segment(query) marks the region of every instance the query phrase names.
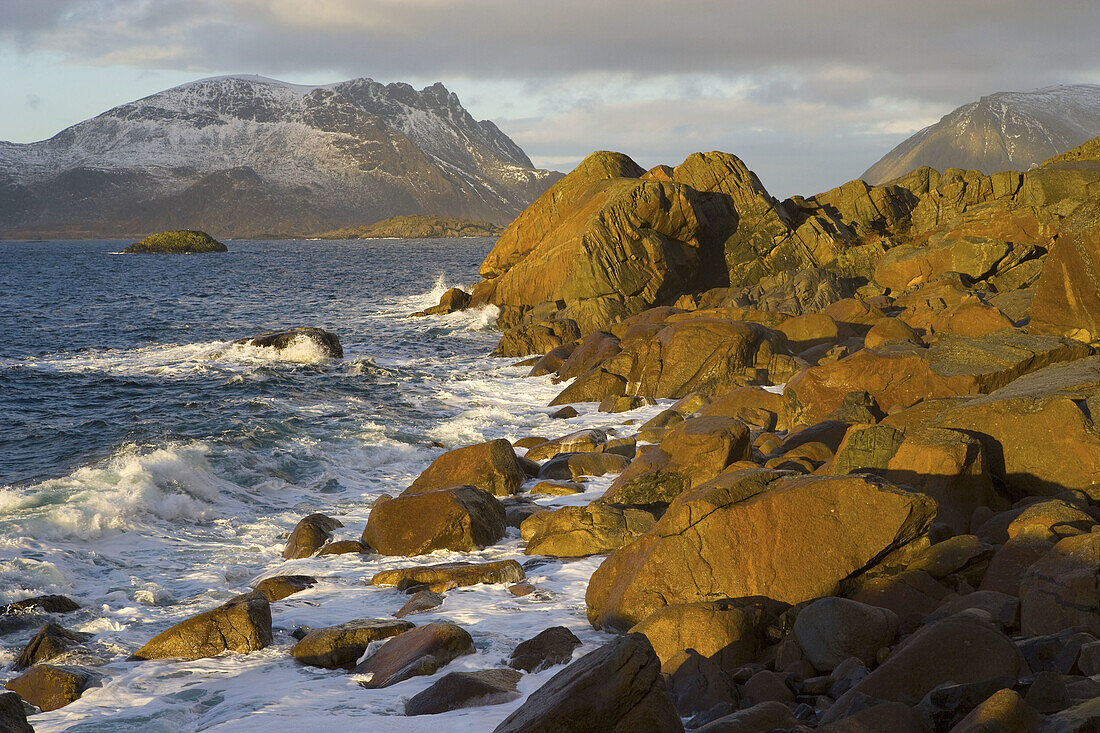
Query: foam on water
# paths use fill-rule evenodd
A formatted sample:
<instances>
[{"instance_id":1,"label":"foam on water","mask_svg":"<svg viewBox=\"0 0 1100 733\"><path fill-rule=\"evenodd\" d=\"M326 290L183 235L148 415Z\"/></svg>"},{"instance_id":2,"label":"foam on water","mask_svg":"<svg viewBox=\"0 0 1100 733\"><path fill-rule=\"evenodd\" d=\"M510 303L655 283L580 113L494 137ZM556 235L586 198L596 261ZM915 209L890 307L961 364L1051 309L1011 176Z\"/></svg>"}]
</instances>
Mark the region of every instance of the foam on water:
<instances>
[{"instance_id":1,"label":"foam on water","mask_svg":"<svg viewBox=\"0 0 1100 733\"><path fill-rule=\"evenodd\" d=\"M113 396L100 407L118 420L132 419L141 434L52 477L0 487L0 603L45 593L65 593L84 608L55 620L94 635L91 645L104 681L66 708L33 716L37 731L268 731L322 726L326 730L418 731L429 725L456 731L489 731L521 703L454 711L429 720L403 717L403 702L448 672L500 666L517 643L552 625L568 626L585 642L578 656L604 640L585 620L584 594L589 576L603 558L548 562L527 571L540 593L515 598L501 585L450 590L442 607L410 618L418 624L447 618L471 632L477 651L429 677L418 677L382 690L365 691L345 672L302 667L289 654L292 628L391 616L407 598L396 590L367 584L378 570L459 559L528 559L515 529L504 541L479 553L441 553L415 558L347 555L282 560L286 535L303 515L319 510L342 521L336 539L358 539L376 496L401 492L443 449L483 440L557 434L634 419L640 423L663 409L661 404L614 417L580 404L581 415L568 421L551 420L547 403L562 387L488 355L495 343L493 307L422 319L405 316L435 303L452 282L471 276L481 254L457 273L412 291L351 297L343 280L326 296L308 299L312 323L329 324L344 342L345 360L321 360L309 346L280 353L232 343L261 328L235 326L231 335L214 328L231 308L255 307L253 298L212 305L189 343L177 332L157 343L130 343L37 353L0 354L0 378L79 381L73 400L96 388ZM290 573L315 575L318 585L272 605L275 645L261 652L188 662L125 662L130 653L166 627L230 599L264 577ZM0 634L0 681L14 676L9 665L39 622ZM605 491L611 476L591 480L584 495L536 498L544 506L582 505ZM529 694L557 671L524 676L519 689ZM92 422L86 436L111 427ZM162 266L153 257L141 266ZM121 267L132 259L110 258Z\"/></svg>"}]
</instances>

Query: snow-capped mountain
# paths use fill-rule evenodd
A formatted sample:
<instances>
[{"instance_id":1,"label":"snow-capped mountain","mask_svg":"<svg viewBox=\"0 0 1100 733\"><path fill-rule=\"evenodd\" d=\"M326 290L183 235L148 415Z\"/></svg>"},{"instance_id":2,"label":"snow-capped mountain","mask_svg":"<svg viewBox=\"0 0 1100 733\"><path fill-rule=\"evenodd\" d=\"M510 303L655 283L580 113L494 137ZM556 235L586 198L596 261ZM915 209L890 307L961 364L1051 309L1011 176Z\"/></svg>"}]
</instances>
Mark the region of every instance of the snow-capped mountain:
<instances>
[{"instance_id":1,"label":"snow-capped mountain","mask_svg":"<svg viewBox=\"0 0 1100 733\"><path fill-rule=\"evenodd\" d=\"M535 169L523 151L490 121L476 121L441 83L417 91L405 83L383 85L366 78L318 87L294 85L257 76L228 76L194 81L115 108L39 142L27 144L0 143L0 236L136 236L166 228L198 228L223 237L313 233L346 226L357 226L399 214L434 214L507 223L561 174Z\"/></svg>"},{"instance_id":2,"label":"snow-capped mountain","mask_svg":"<svg viewBox=\"0 0 1100 733\"><path fill-rule=\"evenodd\" d=\"M987 96L962 106L905 140L867 170L861 178L875 185L896 178L920 166L929 166L941 171L947 168L976 169L985 173L1013 170L1026 171L1030 167L1100 135L1100 85L1054 85L1029 92L1003 92Z\"/></svg>"}]
</instances>

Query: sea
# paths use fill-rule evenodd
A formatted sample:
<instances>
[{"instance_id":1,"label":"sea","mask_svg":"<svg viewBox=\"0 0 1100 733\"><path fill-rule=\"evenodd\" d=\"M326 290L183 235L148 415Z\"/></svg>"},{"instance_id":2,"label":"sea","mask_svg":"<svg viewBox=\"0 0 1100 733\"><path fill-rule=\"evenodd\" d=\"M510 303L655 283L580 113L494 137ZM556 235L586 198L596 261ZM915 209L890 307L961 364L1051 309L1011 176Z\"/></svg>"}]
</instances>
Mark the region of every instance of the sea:
<instances>
[{"instance_id":1,"label":"sea","mask_svg":"<svg viewBox=\"0 0 1100 733\"><path fill-rule=\"evenodd\" d=\"M404 702L448 672L502 667L516 644L551 626L566 625L584 642L577 657L608 640L585 620L584 591L600 557L571 560L526 557L516 528L499 544L475 553L438 552L420 558L344 555L283 561L285 537L303 515L321 511L344 523L335 539L359 539L374 499L399 493L445 449L501 437L556 436L585 427L608 427L623 434L661 409L661 404L613 417L585 404L571 421L551 419L548 403L563 386L490 354L498 338L494 307L414 319L408 314L434 304L447 287L471 285L493 239L393 240L230 240L225 255L120 255L128 241L0 241L0 605L36 595L64 593L83 608L49 619L93 636L67 663L94 668L98 680L76 703L30 717L36 731L266 731L278 730L489 731L524 700L424 717L404 717ZM449 619L470 631L477 650L429 677L417 677L382 690L364 690L349 673L301 666L289 654L296 626L322 627L356 619L391 617L407 598L395 589L369 586L374 572L415 564L510 558L521 561L538 592L517 598L501 584L453 590L439 609L410 617L416 624ZM284 574L313 575L317 586L272 604L275 644L261 651L194 661L125 661L130 654L160 631L192 615L214 608L264 578ZM340 336L345 358L327 359L307 342L280 352L235 343L261 332L299 326L321 327ZM0 619L0 684L16 676L12 662L45 619ZM537 499L548 506L588 503L604 491L612 477L593 479L581 495ZM519 689L524 697L561 669L524 676Z\"/></svg>"}]
</instances>

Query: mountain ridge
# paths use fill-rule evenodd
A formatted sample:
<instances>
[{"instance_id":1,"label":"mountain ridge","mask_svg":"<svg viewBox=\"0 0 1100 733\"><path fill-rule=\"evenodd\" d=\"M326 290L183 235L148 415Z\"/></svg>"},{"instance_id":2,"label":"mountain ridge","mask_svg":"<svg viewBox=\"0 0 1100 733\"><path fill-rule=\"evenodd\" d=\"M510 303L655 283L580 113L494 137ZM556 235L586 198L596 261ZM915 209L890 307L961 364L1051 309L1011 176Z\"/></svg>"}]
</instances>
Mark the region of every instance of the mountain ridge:
<instances>
[{"instance_id":1,"label":"mountain ridge","mask_svg":"<svg viewBox=\"0 0 1100 733\"><path fill-rule=\"evenodd\" d=\"M924 128L903 141L865 171L861 177L872 185L885 183L924 165L942 171L951 168L980 171L987 174L1010 170L1025 171L1100 134L1100 85L1079 84L1049 86L1025 92L998 92L960 106L934 124Z\"/></svg>"},{"instance_id":2,"label":"mountain ridge","mask_svg":"<svg viewBox=\"0 0 1100 733\"><path fill-rule=\"evenodd\" d=\"M233 75L196 80L113 108L40 142L21 144L0 142L0 236L83 234L97 236L135 236L152 230L200 228L235 237L275 233L302 235L405 214L450 216L507 223L561 174L535 169L526 154L490 121L476 121L440 82L419 91L404 83L383 84L364 78L318 86L296 85L262 77Z\"/></svg>"}]
</instances>

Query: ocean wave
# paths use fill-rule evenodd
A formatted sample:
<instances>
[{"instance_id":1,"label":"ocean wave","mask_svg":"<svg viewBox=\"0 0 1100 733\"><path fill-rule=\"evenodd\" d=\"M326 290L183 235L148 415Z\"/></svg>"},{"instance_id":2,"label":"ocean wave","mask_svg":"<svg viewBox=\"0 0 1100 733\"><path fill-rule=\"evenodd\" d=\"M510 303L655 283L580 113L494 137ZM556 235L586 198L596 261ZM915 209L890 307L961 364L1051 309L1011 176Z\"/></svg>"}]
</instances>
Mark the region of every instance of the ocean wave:
<instances>
[{"instance_id":1,"label":"ocean wave","mask_svg":"<svg viewBox=\"0 0 1100 733\"><path fill-rule=\"evenodd\" d=\"M192 522L208 520L217 514L216 500L231 484L215 475L207 459L208 446L200 443L164 447L143 454L136 446L126 446L103 465L82 467L67 476L25 487L0 489L0 524L7 525L8 533L15 530L40 538L70 538L91 539L130 528L135 521L150 517L173 522Z\"/></svg>"}]
</instances>

